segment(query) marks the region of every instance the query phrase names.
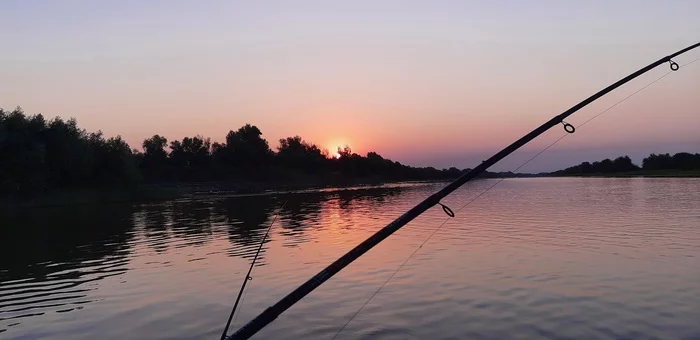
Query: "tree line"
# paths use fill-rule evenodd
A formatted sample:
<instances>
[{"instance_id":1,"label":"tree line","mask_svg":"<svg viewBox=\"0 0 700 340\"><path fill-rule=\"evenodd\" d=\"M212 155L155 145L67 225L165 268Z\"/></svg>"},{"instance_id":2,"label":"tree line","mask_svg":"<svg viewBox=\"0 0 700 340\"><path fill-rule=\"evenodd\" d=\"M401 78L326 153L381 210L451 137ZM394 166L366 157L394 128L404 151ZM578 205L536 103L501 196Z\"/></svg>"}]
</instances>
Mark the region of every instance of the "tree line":
<instances>
[{"instance_id":1,"label":"tree line","mask_svg":"<svg viewBox=\"0 0 700 340\"><path fill-rule=\"evenodd\" d=\"M443 179L455 178L469 169L422 167L413 167L385 158L372 151L363 156L353 152L349 146L337 149L340 157L329 157L328 151L297 136L280 139L278 150L272 150L258 127L248 124L226 135L224 141L211 143L211 139L199 135L172 141L163 136L155 135L144 140L140 150L131 147L120 137L105 137L101 131L91 132L79 128L75 119L65 120L59 117L47 119L41 114L27 115L19 107L11 111L0 109L0 194L9 195L21 194L31 195L56 189L73 188L89 188L130 187L145 183L170 183L216 181L295 181L306 180L327 181L341 179L370 179L384 181ZM484 177L515 176L511 173L486 173Z\"/></svg>"},{"instance_id":2,"label":"tree line","mask_svg":"<svg viewBox=\"0 0 700 340\"><path fill-rule=\"evenodd\" d=\"M633 163L629 156L618 157L612 160L608 159L591 163L589 162L583 162L578 165L550 173L553 175L575 175L596 174L619 173L640 170L687 170L700 169L700 154L696 153L694 154L682 152L672 155L668 153L662 154L651 154L642 160L642 165L641 167Z\"/></svg>"}]
</instances>

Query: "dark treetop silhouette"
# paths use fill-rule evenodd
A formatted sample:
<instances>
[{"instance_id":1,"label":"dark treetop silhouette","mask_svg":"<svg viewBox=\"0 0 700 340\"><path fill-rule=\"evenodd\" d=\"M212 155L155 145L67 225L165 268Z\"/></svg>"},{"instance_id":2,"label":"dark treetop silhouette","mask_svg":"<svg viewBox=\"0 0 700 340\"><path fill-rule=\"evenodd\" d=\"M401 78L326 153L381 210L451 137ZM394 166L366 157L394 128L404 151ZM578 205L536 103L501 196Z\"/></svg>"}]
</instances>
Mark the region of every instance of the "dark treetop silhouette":
<instances>
[{"instance_id":1,"label":"dark treetop silhouette","mask_svg":"<svg viewBox=\"0 0 700 340\"><path fill-rule=\"evenodd\" d=\"M366 156L357 155L348 147L338 150L339 158L329 157L327 151L297 136L281 139L276 152L271 149L258 128L249 124L228 133L222 143L211 143L210 139L200 136L189 137L169 142L164 136L156 135L142 141L143 152L133 149L120 137L105 138L100 131L91 133L79 128L75 119L64 120L58 117L48 120L42 115L25 115L19 107L12 111L0 110L0 197L33 197L44 193L69 189L132 189L141 184L165 184L204 182L228 183L233 182L298 183L342 185L359 181L371 182L413 180L454 179L469 170L453 168L439 170L432 167L412 167L384 158L375 152L368 152ZM566 169L538 175L569 175L604 174L640 170L628 156L591 163L587 162ZM700 154L679 153L672 156L668 154L658 155L653 154L643 160L642 170L681 169L700 169ZM508 172L488 172L483 177L535 176Z\"/></svg>"},{"instance_id":2,"label":"dark treetop silhouette","mask_svg":"<svg viewBox=\"0 0 700 340\"><path fill-rule=\"evenodd\" d=\"M664 154L651 154L647 157L643 159L641 167L633 163L631 159L627 156L619 157L613 160L607 159L591 163L587 162L561 170L550 173L552 176L607 174L627 173L642 170L652 173L656 170L693 170L700 169L700 154L693 154L682 152L672 156L668 153Z\"/></svg>"},{"instance_id":3,"label":"dark treetop silhouette","mask_svg":"<svg viewBox=\"0 0 700 340\"><path fill-rule=\"evenodd\" d=\"M75 119L64 120L58 117L48 120L42 114L26 115L19 107L12 111L0 110L0 195L14 197L33 197L47 192L66 189L88 189L133 188L140 184L170 184L174 183L251 181L285 183L305 182L316 184L339 184L360 179L373 182L387 181L444 179L455 178L465 171L454 168L438 170L432 167L412 167L384 158L374 151L362 156L352 152L349 146L339 150L340 158L327 157L329 152L296 136L282 139L276 152L271 150L258 127L249 124L228 133L222 143L211 143L210 139L200 136L188 137L170 142L163 136L155 135L142 142L143 152L133 149L120 137L105 138L100 131L91 133L79 128ZM484 176L513 176L513 173L489 173Z\"/></svg>"}]
</instances>

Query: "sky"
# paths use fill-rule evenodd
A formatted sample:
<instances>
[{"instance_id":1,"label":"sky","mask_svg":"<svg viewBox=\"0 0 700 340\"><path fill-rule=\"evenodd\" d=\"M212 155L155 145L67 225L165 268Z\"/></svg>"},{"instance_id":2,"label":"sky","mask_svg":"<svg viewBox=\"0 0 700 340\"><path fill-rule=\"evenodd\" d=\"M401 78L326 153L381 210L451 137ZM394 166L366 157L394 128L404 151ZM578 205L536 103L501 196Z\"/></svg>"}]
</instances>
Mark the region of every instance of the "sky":
<instances>
[{"instance_id":1,"label":"sky","mask_svg":"<svg viewBox=\"0 0 700 340\"><path fill-rule=\"evenodd\" d=\"M661 57L700 41L700 0L475 1L133 1L0 0L0 108L22 107L26 113L77 118L79 126L89 131L101 130L106 136L120 135L135 149L144 139L158 133L172 140L199 134L221 142L227 132L249 123L259 127L274 149L280 138L298 135L329 150L347 144L360 155L371 151L408 165L465 168L474 166L544 122L606 86ZM671 74L577 130L524 167L521 172L550 171L588 161L628 154L637 162L650 153L700 152L700 61ZM664 64L571 116L569 122L578 125L670 71ZM492 170L511 171L566 132L557 126L496 165ZM700 57L700 48L675 59L682 65Z\"/></svg>"}]
</instances>

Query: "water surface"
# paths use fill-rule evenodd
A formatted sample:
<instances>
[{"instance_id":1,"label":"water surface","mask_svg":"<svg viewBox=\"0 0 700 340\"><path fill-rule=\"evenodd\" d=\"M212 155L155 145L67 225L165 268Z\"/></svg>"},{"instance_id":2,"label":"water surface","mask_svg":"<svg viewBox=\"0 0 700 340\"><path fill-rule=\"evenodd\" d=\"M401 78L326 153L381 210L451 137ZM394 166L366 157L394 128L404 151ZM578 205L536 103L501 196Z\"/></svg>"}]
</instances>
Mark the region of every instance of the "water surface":
<instances>
[{"instance_id":1,"label":"water surface","mask_svg":"<svg viewBox=\"0 0 700 340\"><path fill-rule=\"evenodd\" d=\"M441 223L448 220L336 337L347 339L700 339L700 179L507 179L449 219L438 206L428 211L307 296L253 338L262 339L332 339L347 321ZM287 201L265 245L232 331L298 286L348 250L444 184L411 184L364 190L331 191L294 194L178 200L149 204L126 204L26 210L2 217L0 232L0 339L216 339L220 334L251 259L274 213ZM479 180L448 196L443 202L456 211L497 180Z\"/></svg>"}]
</instances>

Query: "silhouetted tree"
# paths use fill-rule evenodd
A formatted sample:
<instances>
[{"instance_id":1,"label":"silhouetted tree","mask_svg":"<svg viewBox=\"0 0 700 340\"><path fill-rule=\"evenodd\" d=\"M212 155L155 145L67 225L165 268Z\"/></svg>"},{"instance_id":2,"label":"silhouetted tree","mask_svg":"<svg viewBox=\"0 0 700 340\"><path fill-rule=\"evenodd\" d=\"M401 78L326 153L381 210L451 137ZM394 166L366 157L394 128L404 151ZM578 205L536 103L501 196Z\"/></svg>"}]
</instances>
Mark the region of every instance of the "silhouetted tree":
<instances>
[{"instance_id":1,"label":"silhouetted tree","mask_svg":"<svg viewBox=\"0 0 700 340\"><path fill-rule=\"evenodd\" d=\"M617 172L621 172L637 170L640 168L634 164L633 163L629 156L622 156L624 157L619 157L612 161L612 167L613 171Z\"/></svg>"},{"instance_id":2,"label":"silhouetted tree","mask_svg":"<svg viewBox=\"0 0 700 340\"><path fill-rule=\"evenodd\" d=\"M183 138L182 142L177 140L171 142L170 147L171 151L169 155L169 161L175 173L174 177L181 181L198 181L210 179L209 167L210 163L210 154L211 146L210 139L199 136L187 137Z\"/></svg>"},{"instance_id":3,"label":"silhouetted tree","mask_svg":"<svg viewBox=\"0 0 700 340\"><path fill-rule=\"evenodd\" d=\"M640 169L639 167L633 163L630 157L626 156L622 156L613 160L605 159L601 161L597 161L592 163L584 162L578 165L554 172L553 174L562 175L576 175L602 173L615 173L632 171Z\"/></svg>"},{"instance_id":4,"label":"silhouetted tree","mask_svg":"<svg viewBox=\"0 0 700 340\"><path fill-rule=\"evenodd\" d=\"M664 154L651 154L646 158L644 158L642 163L643 169L653 170L668 169L678 169L683 170L696 169L700 169L700 154L693 154L682 152L672 156L668 153Z\"/></svg>"},{"instance_id":5,"label":"silhouetted tree","mask_svg":"<svg viewBox=\"0 0 700 340\"><path fill-rule=\"evenodd\" d=\"M139 166L145 177L150 181L159 182L170 179L168 164L167 139L159 135L155 135L150 138L143 140L142 147L144 152L140 153L136 150L132 151L136 162Z\"/></svg>"},{"instance_id":6,"label":"silhouetted tree","mask_svg":"<svg viewBox=\"0 0 700 340\"><path fill-rule=\"evenodd\" d=\"M120 136L104 139L101 132L91 133L88 138L88 152L92 159L92 172L90 178L91 185L105 186L114 185L124 185L136 182L138 178L138 174L131 150L127 143L122 140Z\"/></svg>"},{"instance_id":7,"label":"silhouetted tree","mask_svg":"<svg viewBox=\"0 0 700 340\"><path fill-rule=\"evenodd\" d=\"M663 169L667 169L672 167L672 160L671 156L667 152L667 154L658 155L654 154L650 154L647 158L643 159L642 165L643 169L652 170Z\"/></svg>"},{"instance_id":8,"label":"silhouetted tree","mask_svg":"<svg viewBox=\"0 0 700 340\"><path fill-rule=\"evenodd\" d=\"M179 167L203 167L208 164L210 153L210 139L199 136L193 137L185 137L181 142L177 140L171 142L170 147L171 148L170 159L172 164Z\"/></svg>"},{"instance_id":9,"label":"silhouetted tree","mask_svg":"<svg viewBox=\"0 0 700 340\"><path fill-rule=\"evenodd\" d=\"M226 137L226 142L221 144L215 143L212 153L217 163L221 165L234 167L243 170L248 173L261 169L269 164L273 155L268 143L262 136L262 132L255 126L247 124L236 131L229 131Z\"/></svg>"},{"instance_id":10,"label":"silhouetted tree","mask_svg":"<svg viewBox=\"0 0 700 340\"><path fill-rule=\"evenodd\" d=\"M142 144L143 149L144 153L142 164L145 167L149 168L153 168L165 166L167 162L168 154L165 149L167 145L167 139L156 134L150 138L144 140Z\"/></svg>"},{"instance_id":11,"label":"silhouetted tree","mask_svg":"<svg viewBox=\"0 0 700 340\"><path fill-rule=\"evenodd\" d=\"M454 168L440 170L432 167L412 167L384 158L375 152L369 152L364 156L354 153L348 145L338 149L339 158L328 157L328 151L297 136L280 139L276 154L271 150L260 129L250 123L228 132L223 143L212 143L204 136L187 137L169 142L164 136L154 135L142 142L143 153L132 148L120 137L105 138L101 131L89 132L79 128L75 119L64 120L57 117L47 121L42 114L28 116L18 107L11 111L0 110L0 196L33 195L56 189L79 188L121 188L145 181L151 183L222 180L274 180L283 182L319 181L317 182L362 179L368 181L395 180L436 179L455 178L465 171ZM625 157L593 164L600 168L630 168L631 161ZM670 161L683 167L697 166L697 155L679 154ZM485 173L483 177L496 176L516 176L511 173ZM655 159L644 160L651 165Z\"/></svg>"},{"instance_id":12,"label":"silhouetted tree","mask_svg":"<svg viewBox=\"0 0 700 340\"><path fill-rule=\"evenodd\" d=\"M310 173L317 172L324 168L325 163L327 159L323 154L321 149L314 144L306 142L299 136L280 139L280 145L276 157L279 164L283 166L303 170Z\"/></svg>"},{"instance_id":13,"label":"silhouetted tree","mask_svg":"<svg viewBox=\"0 0 700 340\"><path fill-rule=\"evenodd\" d=\"M19 107L10 112L0 109L0 184L0 192L12 194L34 194L57 188L100 186L109 185L124 185L133 183L138 180L138 174L130 148L119 136L105 140L100 132L88 134L84 130L78 129L76 121L72 119L64 121L58 117L47 122L41 114L27 117Z\"/></svg>"}]
</instances>

